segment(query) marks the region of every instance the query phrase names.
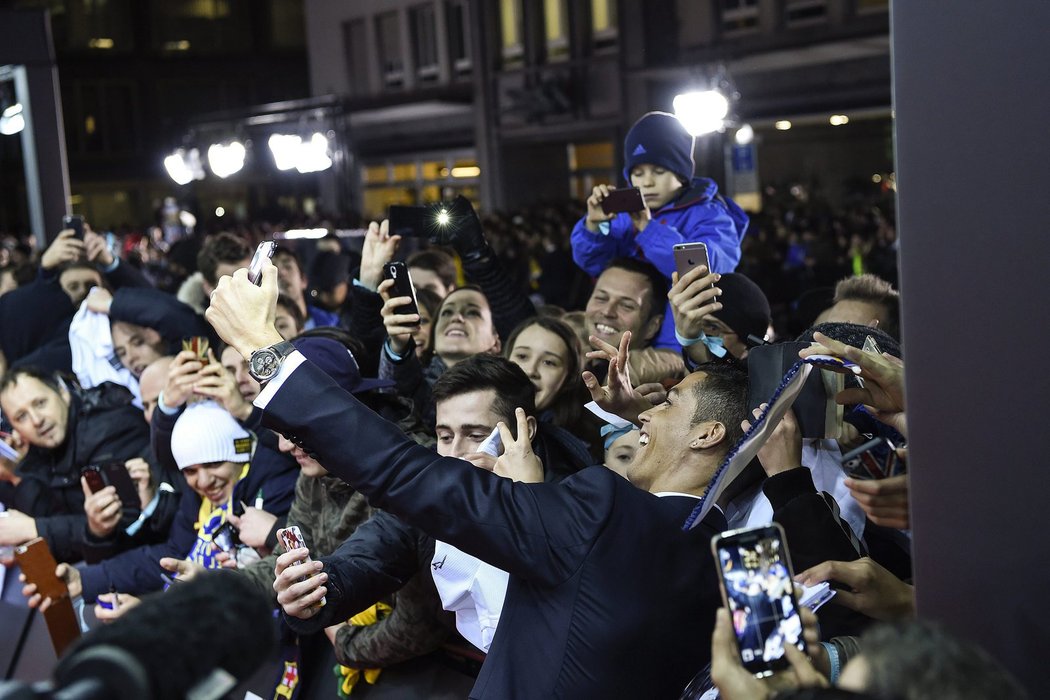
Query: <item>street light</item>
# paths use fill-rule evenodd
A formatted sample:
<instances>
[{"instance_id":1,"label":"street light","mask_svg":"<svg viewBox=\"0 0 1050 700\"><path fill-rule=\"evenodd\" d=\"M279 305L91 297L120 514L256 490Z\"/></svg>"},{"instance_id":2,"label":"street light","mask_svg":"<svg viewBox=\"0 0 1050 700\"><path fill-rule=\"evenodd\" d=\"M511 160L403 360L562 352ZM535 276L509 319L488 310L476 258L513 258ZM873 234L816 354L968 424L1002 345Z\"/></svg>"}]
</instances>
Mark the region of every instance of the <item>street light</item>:
<instances>
[{"instance_id":1,"label":"street light","mask_svg":"<svg viewBox=\"0 0 1050 700\"><path fill-rule=\"evenodd\" d=\"M187 150L180 148L164 159L163 164L170 177L179 185L185 185L195 179L203 179L204 174L200 159L199 151L195 149Z\"/></svg>"},{"instance_id":2,"label":"street light","mask_svg":"<svg viewBox=\"0 0 1050 700\"><path fill-rule=\"evenodd\" d=\"M24 129L25 125L24 111L21 103L16 103L3 110L2 114L0 114L0 134L7 135L13 135L19 133Z\"/></svg>"},{"instance_id":3,"label":"street light","mask_svg":"<svg viewBox=\"0 0 1050 700\"><path fill-rule=\"evenodd\" d=\"M244 145L235 139L227 144L212 144L208 150L208 165L212 172L220 178L226 178L243 169L246 152Z\"/></svg>"},{"instance_id":4,"label":"street light","mask_svg":"<svg viewBox=\"0 0 1050 700\"><path fill-rule=\"evenodd\" d=\"M689 133L694 137L724 129L724 122L729 110L729 102L725 95L716 90L703 91L683 93L676 96L673 101L673 106L675 114Z\"/></svg>"}]
</instances>

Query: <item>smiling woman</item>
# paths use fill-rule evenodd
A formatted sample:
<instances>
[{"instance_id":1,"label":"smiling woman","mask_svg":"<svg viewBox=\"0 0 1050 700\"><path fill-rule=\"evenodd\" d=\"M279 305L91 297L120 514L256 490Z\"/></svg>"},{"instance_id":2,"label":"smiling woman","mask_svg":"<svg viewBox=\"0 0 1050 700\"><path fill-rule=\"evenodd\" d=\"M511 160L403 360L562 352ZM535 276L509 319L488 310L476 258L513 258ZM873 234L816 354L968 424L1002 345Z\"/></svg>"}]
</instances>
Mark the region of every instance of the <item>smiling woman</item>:
<instances>
[{"instance_id":1,"label":"smiling woman","mask_svg":"<svg viewBox=\"0 0 1050 700\"><path fill-rule=\"evenodd\" d=\"M487 299L479 289L465 287L451 292L445 299L438 311L434 324L434 351L448 366L452 366L457 362L478 353L498 353L500 349L500 340L492 320L492 315Z\"/></svg>"}]
</instances>

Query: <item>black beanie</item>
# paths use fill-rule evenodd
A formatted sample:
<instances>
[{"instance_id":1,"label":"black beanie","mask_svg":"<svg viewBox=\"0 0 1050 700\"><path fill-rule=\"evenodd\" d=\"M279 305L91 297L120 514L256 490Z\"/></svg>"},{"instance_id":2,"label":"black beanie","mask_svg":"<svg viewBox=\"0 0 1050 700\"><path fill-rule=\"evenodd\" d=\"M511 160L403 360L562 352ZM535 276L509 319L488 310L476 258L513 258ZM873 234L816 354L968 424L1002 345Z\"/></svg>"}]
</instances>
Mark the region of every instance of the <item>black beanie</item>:
<instances>
[{"instance_id":1,"label":"black beanie","mask_svg":"<svg viewBox=\"0 0 1050 700\"><path fill-rule=\"evenodd\" d=\"M670 113L655 111L643 115L632 127L626 137L624 144L625 179L630 184L630 171L638 164L649 164L666 168L688 182L692 179L695 167L693 156L694 138L686 130L677 117Z\"/></svg>"},{"instance_id":2,"label":"black beanie","mask_svg":"<svg viewBox=\"0 0 1050 700\"><path fill-rule=\"evenodd\" d=\"M349 281L349 258L342 254L329 251L324 251L317 254L313 261L309 276L309 280L313 289L321 291L330 291L340 284Z\"/></svg>"},{"instance_id":3,"label":"black beanie","mask_svg":"<svg viewBox=\"0 0 1050 700\"><path fill-rule=\"evenodd\" d=\"M722 295L717 299L724 307L712 315L726 325L746 342L748 334L764 339L771 321L771 312L769 303L763 292L752 280L740 273L722 274L716 286L722 290Z\"/></svg>"}]
</instances>

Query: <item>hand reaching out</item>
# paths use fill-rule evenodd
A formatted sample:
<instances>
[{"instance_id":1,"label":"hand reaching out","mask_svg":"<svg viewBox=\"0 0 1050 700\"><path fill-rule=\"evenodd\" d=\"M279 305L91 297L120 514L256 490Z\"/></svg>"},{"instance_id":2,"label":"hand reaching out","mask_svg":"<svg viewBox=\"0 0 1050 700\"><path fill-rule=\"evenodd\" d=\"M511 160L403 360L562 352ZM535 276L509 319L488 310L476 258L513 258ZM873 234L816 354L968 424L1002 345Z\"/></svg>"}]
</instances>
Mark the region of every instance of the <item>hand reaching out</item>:
<instances>
[{"instance_id":1,"label":"hand reaching out","mask_svg":"<svg viewBox=\"0 0 1050 700\"><path fill-rule=\"evenodd\" d=\"M401 235L389 235L389 220L384 220L380 223L370 222L362 248L362 255L358 280L364 287L376 292L383 279L383 266L392 259L399 245Z\"/></svg>"},{"instance_id":2,"label":"hand reaching out","mask_svg":"<svg viewBox=\"0 0 1050 700\"><path fill-rule=\"evenodd\" d=\"M793 411L789 409L759 451L758 456L766 476L770 476L796 468L801 467L802 443L801 431ZM764 403L752 412L756 421L770 406ZM742 429L746 432L751 429L751 422L744 420L741 425Z\"/></svg>"},{"instance_id":3,"label":"hand reaching out","mask_svg":"<svg viewBox=\"0 0 1050 700\"><path fill-rule=\"evenodd\" d=\"M607 380L605 386L600 385L595 375L589 371L582 372L582 378L594 401L603 409L637 425L639 414L651 408L652 404L633 389L631 384L629 366L629 346L632 335L629 330L622 334L618 348L594 336L590 336L590 341L595 350L587 352L587 359L606 359L609 363Z\"/></svg>"},{"instance_id":4,"label":"hand reaching out","mask_svg":"<svg viewBox=\"0 0 1050 700\"><path fill-rule=\"evenodd\" d=\"M826 561L798 574L795 579L808 587L828 580L846 585L850 590L840 589L830 603L838 604L879 620L890 621L914 616L914 589L868 557L849 562Z\"/></svg>"},{"instance_id":5,"label":"hand reaching out","mask_svg":"<svg viewBox=\"0 0 1050 700\"><path fill-rule=\"evenodd\" d=\"M420 318L419 314L404 314L396 313L398 309L412 303L412 297L390 297L389 293L394 284L394 280L384 280L379 285L378 290L384 301L380 312L390 341L391 349L399 355L403 355L407 350L413 332L417 329Z\"/></svg>"},{"instance_id":6,"label":"hand reaching out","mask_svg":"<svg viewBox=\"0 0 1050 700\"><path fill-rule=\"evenodd\" d=\"M497 424L504 450L502 454L498 457L492 470L497 475L528 483L538 483L544 481L544 474L542 462L532 450L530 428L534 428L534 419L530 419L522 408L517 408L515 412L516 420L516 436L512 436L508 427L502 421Z\"/></svg>"}]
</instances>

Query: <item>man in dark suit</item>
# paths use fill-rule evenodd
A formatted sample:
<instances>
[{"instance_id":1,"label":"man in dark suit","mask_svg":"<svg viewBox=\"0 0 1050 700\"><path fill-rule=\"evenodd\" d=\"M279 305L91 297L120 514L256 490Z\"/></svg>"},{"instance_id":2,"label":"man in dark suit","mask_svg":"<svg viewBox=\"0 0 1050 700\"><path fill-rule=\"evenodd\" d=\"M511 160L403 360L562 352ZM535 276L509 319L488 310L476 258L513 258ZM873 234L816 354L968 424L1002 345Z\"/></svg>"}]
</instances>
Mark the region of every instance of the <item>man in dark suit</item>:
<instances>
[{"instance_id":1,"label":"man in dark suit","mask_svg":"<svg viewBox=\"0 0 1050 700\"><path fill-rule=\"evenodd\" d=\"M708 367L693 373L668 393L667 402L642 413L640 447L626 481L606 468L588 468L558 484L520 484L418 446L354 399L282 341L274 326L277 270L267 264L260 289L249 283L244 269L221 281L206 316L221 337L249 360L254 373L268 382L255 403L265 410L264 423L314 452L322 463L369 498L372 504L511 574L500 624L471 697L480 698L676 698L692 675L709 660L711 632L720 598L709 542L726 525L717 510L693 531L680 528L739 432L746 408L746 377L734 368ZM302 600L318 600L327 593L319 561L289 567L305 552L299 549L282 555L277 568L292 575L322 574L301 582L293 593Z\"/></svg>"}]
</instances>

